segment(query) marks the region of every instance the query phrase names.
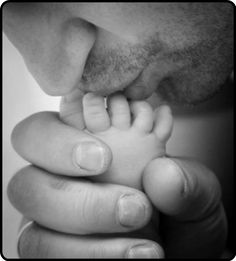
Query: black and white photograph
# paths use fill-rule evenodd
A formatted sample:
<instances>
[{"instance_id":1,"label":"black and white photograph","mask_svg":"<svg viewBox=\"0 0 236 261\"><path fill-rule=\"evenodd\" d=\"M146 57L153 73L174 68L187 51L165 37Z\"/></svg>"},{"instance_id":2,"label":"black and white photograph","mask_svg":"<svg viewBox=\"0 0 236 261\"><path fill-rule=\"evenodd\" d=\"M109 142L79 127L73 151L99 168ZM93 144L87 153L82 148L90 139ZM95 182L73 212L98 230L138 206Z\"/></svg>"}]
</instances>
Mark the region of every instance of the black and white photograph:
<instances>
[{"instance_id":1,"label":"black and white photograph","mask_svg":"<svg viewBox=\"0 0 236 261\"><path fill-rule=\"evenodd\" d=\"M3 110L2 161L2 259L113 259L117 258L182 259L233 259L235 255L234 172L234 3L230 1L144 2L70 2L4 1L1 6L2 20L2 106Z\"/></svg>"}]
</instances>

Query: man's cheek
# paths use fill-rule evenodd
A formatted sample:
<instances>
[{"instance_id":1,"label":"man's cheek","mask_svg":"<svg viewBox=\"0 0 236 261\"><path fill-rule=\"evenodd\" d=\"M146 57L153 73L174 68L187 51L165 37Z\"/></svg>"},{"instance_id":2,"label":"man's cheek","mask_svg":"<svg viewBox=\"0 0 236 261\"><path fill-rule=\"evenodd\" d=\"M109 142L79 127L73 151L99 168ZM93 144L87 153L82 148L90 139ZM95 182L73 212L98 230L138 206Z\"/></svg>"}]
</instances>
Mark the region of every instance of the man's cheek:
<instances>
[{"instance_id":1,"label":"man's cheek","mask_svg":"<svg viewBox=\"0 0 236 261\"><path fill-rule=\"evenodd\" d=\"M167 77L162 80L159 85L157 89L157 93L164 99L175 103L184 104L189 104L194 105L205 101L209 99L215 95L221 88L229 77L233 69L233 65L232 46L228 45L224 49L224 45L222 45L224 50L218 50L212 53L210 57L207 57L207 54L203 55L204 59L195 67L193 65L176 72L174 72ZM225 55L218 55L222 52Z\"/></svg>"}]
</instances>

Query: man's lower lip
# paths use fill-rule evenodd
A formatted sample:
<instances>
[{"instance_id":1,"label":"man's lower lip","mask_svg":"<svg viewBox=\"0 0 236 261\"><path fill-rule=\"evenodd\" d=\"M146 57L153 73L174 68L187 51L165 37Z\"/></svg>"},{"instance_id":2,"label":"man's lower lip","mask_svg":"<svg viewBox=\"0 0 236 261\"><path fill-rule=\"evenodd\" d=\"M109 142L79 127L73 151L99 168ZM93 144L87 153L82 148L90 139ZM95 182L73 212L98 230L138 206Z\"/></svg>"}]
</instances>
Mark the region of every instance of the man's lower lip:
<instances>
[{"instance_id":1,"label":"man's lower lip","mask_svg":"<svg viewBox=\"0 0 236 261\"><path fill-rule=\"evenodd\" d=\"M148 98L153 93L147 93L146 90L145 86L136 87L136 90L134 86L133 90L130 90L129 86L128 86L124 88L118 88L114 90L93 90L83 89L83 92L88 93L88 92L92 92L102 96L108 96L117 92L121 92L128 98L132 100L140 100Z\"/></svg>"},{"instance_id":2,"label":"man's lower lip","mask_svg":"<svg viewBox=\"0 0 236 261\"><path fill-rule=\"evenodd\" d=\"M83 89L84 90L80 89L85 93L91 92L101 96L108 96L114 93L119 92L123 92L124 88L118 88L114 90L115 89L111 90L106 90L108 89L104 90L100 89L101 90L95 90L91 89L93 90L87 88L83 88Z\"/></svg>"},{"instance_id":3,"label":"man's lower lip","mask_svg":"<svg viewBox=\"0 0 236 261\"><path fill-rule=\"evenodd\" d=\"M108 96L114 93L119 92L123 92L125 96L126 96L132 100L146 99L147 98L153 93L147 93L147 86L144 85L146 84L142 82L142 71L136 75L136 77L131 80L127 80L127 81L122 83L118 86L111 88L112 89L106 88L102 89L98 88L93 88L95 84L89 83L85 83L81 82L81 84L79 87L84 93L91 92L96 93L96 94L104 96Z\"/></svg>"},{"instance_id":4,"label":"man's lower lip","mask_svg":"<svg viewBox=\"0 0 236 261\"><path fill-rule=\"evenodd\" d=\"M90 88L94 85L91 84L90 86L88 85L81 84L79 87L79 89L85 93L86 93L90 92L95 93L102 96L108 96L114 93L119 92L124 92L125 90L129 85L130 84L122 84L118 87L109 89L108 88L100 89L96 89Z\"/></svg>"}]
</instances>

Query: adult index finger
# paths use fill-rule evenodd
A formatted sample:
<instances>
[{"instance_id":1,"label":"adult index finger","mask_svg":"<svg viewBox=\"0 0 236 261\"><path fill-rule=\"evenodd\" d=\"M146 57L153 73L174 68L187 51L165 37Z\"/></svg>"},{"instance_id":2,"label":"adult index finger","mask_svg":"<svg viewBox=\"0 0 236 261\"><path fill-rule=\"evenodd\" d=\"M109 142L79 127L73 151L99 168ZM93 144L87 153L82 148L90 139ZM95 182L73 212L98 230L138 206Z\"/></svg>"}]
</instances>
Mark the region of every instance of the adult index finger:
<instances>
[{"instance_id":1,"label":"adult index finger","mask_svg":"<svg viewBox=\"0 0 236 261\"><path fill-rule=\"evenodd\" d=\"M143 192L128 187L109 184L93 183L85 179L67 177L65 176L53 175L41 169L31 166L27 166L19 171L11 180L8 186L8 195L11 202L24 216L48 228L65 233L78 234L125 232L135 230L144 226L150 220L152 209L150 203Z\"/></svg>"},{"instance_id":2,"label":"adult index finger","mask_svg":"<svg viewBox=\"0 0 236 261\"><path fill-rule=\"evenodd\" d=\"M18 124L14 129L12 133L12 143L14 148L18 154L29 162L53 173L71 176L86 176L104 173L110 165L112 158L112 154L108 146L103 142L82 131L64 124L59 118L58 112L39 112L27 118Z\"/></svg>"}]
</instances>

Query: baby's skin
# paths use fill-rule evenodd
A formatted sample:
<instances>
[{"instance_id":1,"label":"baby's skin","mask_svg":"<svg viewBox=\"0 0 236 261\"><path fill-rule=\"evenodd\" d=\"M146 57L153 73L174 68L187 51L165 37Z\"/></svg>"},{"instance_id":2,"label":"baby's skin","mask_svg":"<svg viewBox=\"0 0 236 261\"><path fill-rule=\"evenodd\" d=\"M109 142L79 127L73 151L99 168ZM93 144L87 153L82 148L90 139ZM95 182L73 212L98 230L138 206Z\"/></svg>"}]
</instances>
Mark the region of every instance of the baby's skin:
<instances>
[{"instance_id":1,"label":"baby's skin","mask_svg":"<svg viewBox=\"0 0 236 261\"><path fill-rule=\"evenodd\" d=\"M147 101L134 101L128 102L124 95L120 93L114 94L107 98L106 104L104 97L91 93L86 93L81 100L76 97L64 99L61 105L61 119L66 123L79 128L105 142L111 149L113 157L111 165L108 171L103 174L91 177L91 179L98 182L118 184L132 187L137 189L142 190L142 174L146 165L152 160L156 158L165 156L166 152L165 148L172 131L173 120L170 108L166 105L161 105L154 111ZM81 101L81 104L74 104L79 101Z\"/></svg>"}]
</instances>

